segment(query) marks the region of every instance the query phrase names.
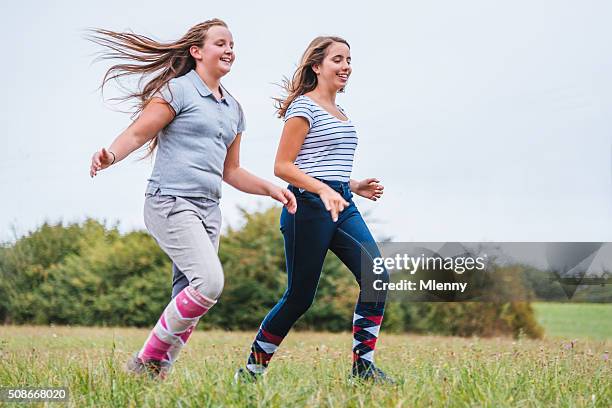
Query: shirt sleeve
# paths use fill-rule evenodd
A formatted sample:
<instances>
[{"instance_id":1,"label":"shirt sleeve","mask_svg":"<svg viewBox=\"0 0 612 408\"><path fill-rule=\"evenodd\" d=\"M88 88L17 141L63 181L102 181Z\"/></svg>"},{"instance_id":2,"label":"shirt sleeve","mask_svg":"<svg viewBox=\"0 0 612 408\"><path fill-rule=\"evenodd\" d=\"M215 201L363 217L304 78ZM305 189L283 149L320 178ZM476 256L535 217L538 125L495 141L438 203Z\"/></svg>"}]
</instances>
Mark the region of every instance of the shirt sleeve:
<instances>
[{"instance_id":1,"label":"shirt sleeve","mask_svg":"<svg viewBox=\"0 0 612 408\"><path fill-rule=\"evenodd\" d=\"M237 133L241 133L245 131L246 129L246 120L243 109L242 108L240 104L238 104L239 112L239 119L237 127Z\"/></svg>"},{"instance_id":2,"label":"shirt sleeve","mask_svg":"<svg viewBox=\"0 0 612 408\"><path fill-rule=\"evenodd\" d=\"M312 127L314 120L312 111L310 106L303 100L299 100L295 99L291 104L287 110L284 117L285 123L289 119L293 117L301 117L305 118L308 122L310 128Z\"/></svg>"},{"instance_id":3,"label":"shirt sleeve","mask_svg":"<svg viewBox=\"0 0 612 408\"><path fill-rule=\"evenodd\" d=\"M173 78L162 88L156 96L161 98L167 102L173 109L177 115L181 112L184 107L184 90L177 78Z\"/></svg>"}]
</instances>

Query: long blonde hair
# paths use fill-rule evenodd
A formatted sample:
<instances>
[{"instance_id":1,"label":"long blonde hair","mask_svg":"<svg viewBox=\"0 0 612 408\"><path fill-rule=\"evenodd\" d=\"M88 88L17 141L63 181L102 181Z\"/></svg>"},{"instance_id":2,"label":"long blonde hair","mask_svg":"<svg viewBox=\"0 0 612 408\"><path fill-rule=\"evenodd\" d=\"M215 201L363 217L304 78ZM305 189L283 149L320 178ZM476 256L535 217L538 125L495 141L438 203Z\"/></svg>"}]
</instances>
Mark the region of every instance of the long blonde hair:
<instances>
[{"instance_id":1,"label":"long blonde hair","mask_svg":"<svg viewBox=\"0 0 612 408\"><path fill-rule=\"evenodd\" d=\"M325 57L328 47L335 42L345 44L350 50L350 46L347 41L340 37L334 36L320 36L312 40L304 53L298 66L291 79L284 78L281 86L285 91L287 95L283 97L272 98L276 101L275 106L277 110L277 114L279 118L283 118L291 103L299 96L309 92L315 89L318 83L317 76L313 70L312 66L316 64L321 64ZM340 92L345 91L342 88Z\"/></svg>"},{"instance_id":2,"label":"long blonde hair","mask_svg":"<svg viewBox=\"0 0 612 408\"><path fill-rule=\"evenodd\" d=\"M103 93L105 85L111 80L117 80L134 75L140 76L137 90L128 92L123 96L115 99L122 101L132 100L136 102L133 117L137 116L157 93L172 79L184 75L196 67L195 61L189 52L192 46L202 47L209 29L214 26L222 26L228 28L227 24L222 20L215 18L198 24L192 27L177 41L165 43L159 42L145 36L129 32L118 32L102 29L93 29L88 32L87 39L103 47L106 51L99 53L98 60L119 60L123 61L112 66L106 71L100 88ZM149 143L147 156L151 154L157 145L157 135Z\"/></svg>"}]
</instances>

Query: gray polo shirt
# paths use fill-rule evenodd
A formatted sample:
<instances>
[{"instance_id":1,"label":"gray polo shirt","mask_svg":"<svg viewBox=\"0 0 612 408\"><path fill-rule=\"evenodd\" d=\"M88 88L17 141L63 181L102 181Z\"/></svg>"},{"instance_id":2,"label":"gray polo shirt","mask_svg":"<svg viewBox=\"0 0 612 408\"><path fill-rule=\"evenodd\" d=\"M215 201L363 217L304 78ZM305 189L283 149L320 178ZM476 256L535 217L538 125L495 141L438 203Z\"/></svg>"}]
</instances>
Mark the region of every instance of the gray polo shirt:
<instances>
[{"instance_id":1,"label":"gray polo shirt","mask_svg":"<svg viewBox=\"0 0 612 408\"><path fill-rule=\"evenodd\" d=\"M245 119L241 108L237 101L222 87L223 97L219 102L196 72L193 70L183 76L170 80L167 87L162 90L159 96L168 102L177 114L172 122L162 130L158 136L158 144L154 167L145 193L189 197L204 197L218 201L221 196L221 191L224 163L228 149L238 134L245 130Z\"/></svg>"}]
</instances>

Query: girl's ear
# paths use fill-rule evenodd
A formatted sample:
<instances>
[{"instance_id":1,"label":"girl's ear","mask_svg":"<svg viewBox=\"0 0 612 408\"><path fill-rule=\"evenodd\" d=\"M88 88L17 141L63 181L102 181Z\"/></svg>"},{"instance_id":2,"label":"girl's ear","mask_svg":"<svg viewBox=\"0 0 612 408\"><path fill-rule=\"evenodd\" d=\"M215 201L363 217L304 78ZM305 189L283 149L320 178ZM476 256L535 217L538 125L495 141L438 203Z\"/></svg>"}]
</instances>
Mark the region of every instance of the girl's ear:
<instances>
[{"instance_id":1,"label":"girl's ear","mask_svg":"<svg viewBox=\"0 0 612 408\"><path fill-rule=\"evenodd\" d=\"M320 65L318 64L313 64L311 67L311 68L316 75L319 75L320 73Z\"/></svg>"},{"instance_id":2,"label":"girl's ear","mask_svg":"<svg viewBox=\"0 0 612 408\"><path fill-rule=\"evenodd\" d=\"M190 54L193 58L197 60L201 60L202 58L202 53L200 48L194 45L192 46L191 46L189 50Z\"/></svg>"}]
</instances>

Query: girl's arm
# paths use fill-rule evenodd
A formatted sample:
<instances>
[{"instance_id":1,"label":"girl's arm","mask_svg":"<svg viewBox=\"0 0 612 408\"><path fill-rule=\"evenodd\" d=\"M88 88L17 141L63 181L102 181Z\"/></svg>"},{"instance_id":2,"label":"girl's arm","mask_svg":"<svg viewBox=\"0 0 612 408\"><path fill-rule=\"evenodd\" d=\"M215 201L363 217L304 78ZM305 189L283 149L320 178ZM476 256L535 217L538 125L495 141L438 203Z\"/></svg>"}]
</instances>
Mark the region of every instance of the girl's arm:
<instances>
[{"instance_id":1,"label":"girl's arm","mask_svg":"<svg viewBox=\"0 0 612 408\"><path fill-rule=\"evenodd\" d=\"M240 150L241 134L239 133L228 149L224 165L223 180L235 188L246 193L269 196L285 205L290 213L296 213L297 205L294 195L288 190L277 186L263 179L252 174L240 166Z\"/></svg>"},{"instance_id":2,"label":"girl's arm","mask_svg":"<svg viewBox=\"0 0 612 408\"><path fill-rule=\"evenodd\" d=\"M154 136L174 119L175 114L173 109L167 102L160 98L153 98L145 107L137 119L125 130L116 138L108 149L103 148L96 152L92 157L90 169L90 176L94 177L98 171L102 170L122 160L134 151L143 146L147 141L151 140Z\"/></svg>"},{"instance_id":3,"label":"girl's arm","mask_svg":"<svg viewBox=\"0 0 612 408\"><path fill-rule=\"evenodd\" d=\"M275 161L274 170L275 175L295 186L309 191L318 194L323 202L326 208L330 213L334 222L338 220L338 214L346 208L349 204L344 200L342 196L332 189L326 184L306 174L295 165L294 162L304 141L309 129L308 123L306 119L301 117L294 117L287 120L284 127L278 149Z\"/></svg>"},{"instance_id":4,"label":"girl's arm","mask_svg":"<svg viewBox=\"0 0 612 408\"><path fill-rule=\"evenodd\" d=\"M369 199L373 201L377 201L382 196L384 188L380 183L380 180L375 178L368 178L361 181L350 179L350 187L351 191L365 198Z\"/></svg>"}]
</instances>

